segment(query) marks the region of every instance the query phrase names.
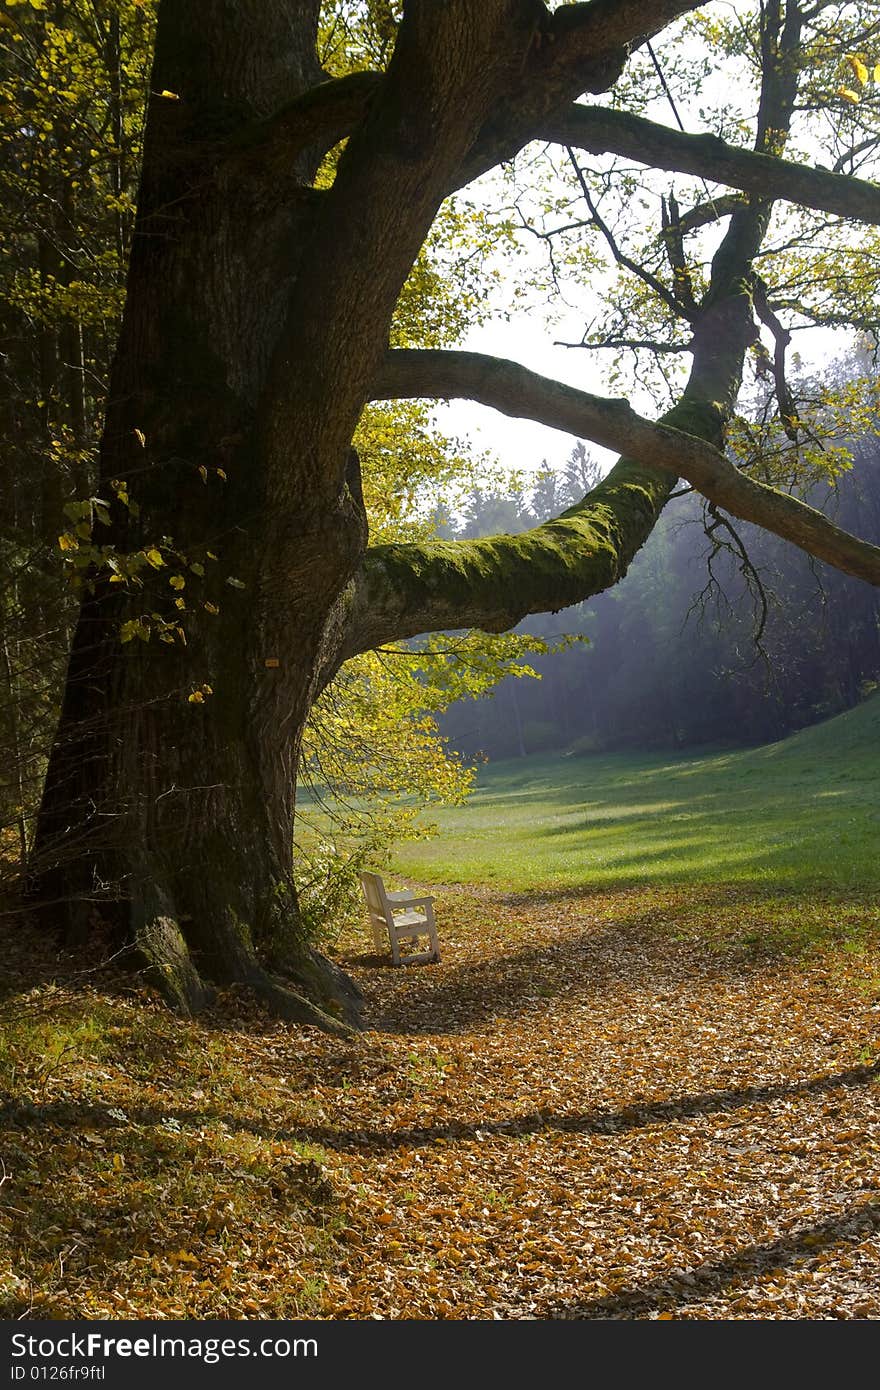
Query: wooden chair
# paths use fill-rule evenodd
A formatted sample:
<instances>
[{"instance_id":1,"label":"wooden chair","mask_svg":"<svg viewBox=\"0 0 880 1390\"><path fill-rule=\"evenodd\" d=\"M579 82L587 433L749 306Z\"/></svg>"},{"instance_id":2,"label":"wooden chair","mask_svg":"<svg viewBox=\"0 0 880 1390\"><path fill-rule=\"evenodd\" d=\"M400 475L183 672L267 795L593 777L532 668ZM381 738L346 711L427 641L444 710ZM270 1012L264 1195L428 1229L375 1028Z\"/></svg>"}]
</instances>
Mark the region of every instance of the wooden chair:
<instances>
[{"instance_id":1,"label":"wooden chair","mask_svg":"<svg viewBox=\"0 0 880 1390\"><path fill-rule=\"evenodd\" d=\"M387 892L381 875L365 871L360 876L377 950L383 951L386 931L390 941L392 960L394 966L440 960L439 945L432 898L419 896L409 891ZM420 936L427 936L431 947L427 950L413 950ZM408 954L401 955L401 941L410 944Z\"/></svg>"}]
</instances>

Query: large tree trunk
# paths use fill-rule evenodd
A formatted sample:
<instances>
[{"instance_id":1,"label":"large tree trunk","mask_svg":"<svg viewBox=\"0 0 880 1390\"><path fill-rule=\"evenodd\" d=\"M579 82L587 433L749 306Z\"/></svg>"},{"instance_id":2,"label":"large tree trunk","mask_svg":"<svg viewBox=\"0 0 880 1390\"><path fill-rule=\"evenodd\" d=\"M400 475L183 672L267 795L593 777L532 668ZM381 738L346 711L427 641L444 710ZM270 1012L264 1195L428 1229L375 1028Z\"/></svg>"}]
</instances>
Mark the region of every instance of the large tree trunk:
<instances>
[{"instance_id":1,"label":"large tree trunk","mask_svg":"<svg viewBox=\"0 0 880 1390\"><path fill-rule=\"evenodd\" d=\"M529 0L411 4L380 93L349 142L331 192L318 195L311 186L325 146L293 134L283 158L266 161L251 139L324 79L314 55L318 0L162 0L128 295L101 449L100 486L115 515L106 540L122 552L151 556L134 584L111 583L106 569L91 574L73 647L60 723L48 773L32 862L35 892L75 934L110 916L175 1004L193 1010L206 999L204 980L246 982L287 1016L344 1028L357 1020L358 991L302 938L291 870L295 773L303 725L320 684L337 665L344 634L342 595L365 551L367 532L352 434L382 359L395 302L440 203L503 85L529 53L537 18Z\"/></svg>"},{"instance_id":2,"label":"large tree trunk","mask_svg":"<svg viewBox=\"0 0 880 1390\"><path fill-rule=\"evenodd\" d=\"M316 510L308 461L289 450L283 530L298 557L282 595L267 587L265 534L273 506L258 427L259 409L310 209L306 187L315 170L305 154L282 186L227 179L214 171L212 149L232 131L302 93L320 77L313 46L316 5L247 2L199 19L196 50L185 0L164 0L125 317L114 370L100 463L101 495L113 499L122 480L134 507L114 501L112 531L94 536L127 552L157 550L165 563L141 568L142 587L108 583L109 572L99 573L83 602L36 835L34 887L55 918L77 936L108 915L132 943L168 997L183 1009L197 1008L207 996L203 980L248 982L288 1016L323 1022L357 1019L357 992L302 939L291 873L293 797L300 736L326 656L326 620L363 549L365 529L358 487L337 486L336 504ZM295 977L299 988L288 992L257 958ZM122 643L122 625L144 616L139 636Z\"/></svg>"}]
</instances>

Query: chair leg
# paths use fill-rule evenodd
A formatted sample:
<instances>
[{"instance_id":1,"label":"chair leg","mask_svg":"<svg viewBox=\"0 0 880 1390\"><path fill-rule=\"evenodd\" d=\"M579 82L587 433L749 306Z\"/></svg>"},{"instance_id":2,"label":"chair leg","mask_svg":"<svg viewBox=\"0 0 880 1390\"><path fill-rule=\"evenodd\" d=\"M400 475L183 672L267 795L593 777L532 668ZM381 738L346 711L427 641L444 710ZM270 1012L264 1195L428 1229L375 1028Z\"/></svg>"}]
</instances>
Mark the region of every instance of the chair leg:
<instances>
[{"instance_id":1,"label":"chair leg","mask_svg":"<svg viewBox=\"0 0 880 1390\"><path fill-rule=\"evenodd\" d=\"M440 959L439 942L434 913L433 906L429 905L427 912L427 929L434 960L438 963Z\"/></svg>"},{"instance_id":2,"label":"chair leg","mask_svg":"<svg viewBox=\"0 0 880 1390\"><path fill-rule=\"evenodd\" d=\"M395 966L401 966L401 961L399 940L396 933L393 928L389 928L389 934L391 947L392 963Z\"/></svg>"}]
</instances>

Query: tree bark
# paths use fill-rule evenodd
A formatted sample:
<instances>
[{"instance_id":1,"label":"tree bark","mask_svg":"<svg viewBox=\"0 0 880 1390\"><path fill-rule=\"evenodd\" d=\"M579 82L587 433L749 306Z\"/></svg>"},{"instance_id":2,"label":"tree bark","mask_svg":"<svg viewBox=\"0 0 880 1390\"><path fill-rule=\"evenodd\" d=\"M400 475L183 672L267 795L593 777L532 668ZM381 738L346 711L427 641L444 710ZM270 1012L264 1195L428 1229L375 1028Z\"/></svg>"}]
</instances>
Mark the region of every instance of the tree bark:
<instances>
[{"instance_id":1,"label":"tree bark","mask_svg":"<svg viewBox=\"0 0 880 1390\"><path fill-rule=\"evenodd\" d=\"M212 0L196 9L186 0L162 0L127 300L101 448L100 485L108 500L127 489L128 502L114 502L110 543L127 555L153 556L132 584L113 584L103 568L87 579L31 860L32 890L74 937L109 919L175 1006L192 1012L207 1000L207 981L244 983L285 1016L346 1033L358 1020L358 991L304 939L291 866L296 769L302 729L324 672L337 662L340 600L365 551L366 521L351 437L382 357L396 299L448 187L505 87L530 57L537 17L531 0L411 2L382 88L350 142L331 191L317 198L310 185L325 147L303 145L283 177L224 157L240 136L323 81L314 53L318 0Z\"/></svg>"},{"instance_id":2,"label":"tree bark","mask_svg":"<svg viewBox=\"0 0 880 1390\"><path fill-rule=\"evenodd\" d=\"M266 614L255 605L261 579L260 531L271 506L255 425L310 209L302 195L321 153L303 156L280 187L229 181L211 167L213 143L311 86L321 77L314 54L315 3L292 8L283 1L202 6L197 20L186 0L163 0L126 309L113 375L100 460L101 494L111 498L119 480L135 506L115 505L110 541L123 553L161 553L162 567L144 566L141 588L109 584L106 572L93 575L74 638L60 723L50 762L32 858L33 890L75 938L109 917L170 1000L183 1011L199 1008L210 994L202 980L245 982L284 1015L346 1033L357 1014L357 992L302 938L291 875L293 789L300 728L309 705L326 609L350 570L338 547L312 553L301 582L315 606L310 626L296 633L278 669L265 664L276 653ZM292 458L288 505L307 514L309 481ZM123 623L143 617L150 640L119 641ZM271 727L257 717L269 690L276 716ZM273 971L295 975L298 988L287 988Z\"/></svg>"}]
</instances>

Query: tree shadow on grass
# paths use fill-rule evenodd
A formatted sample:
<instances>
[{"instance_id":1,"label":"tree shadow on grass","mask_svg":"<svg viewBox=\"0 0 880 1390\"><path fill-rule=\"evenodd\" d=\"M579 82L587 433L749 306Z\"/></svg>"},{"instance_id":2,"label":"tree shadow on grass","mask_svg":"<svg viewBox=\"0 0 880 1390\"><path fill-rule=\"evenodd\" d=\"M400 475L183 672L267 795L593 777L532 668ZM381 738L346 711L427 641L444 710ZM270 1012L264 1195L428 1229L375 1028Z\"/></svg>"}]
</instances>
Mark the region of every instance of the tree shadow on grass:
<instances>
[{"instance_id":1,"label":"tree shadow on grass","mask_svg":"<svg viewBox=\"0 0 880 1390\"><path fill-rule=\"evenodd\" d=\"M425 1148L452 1140L479 1142L487 1136L519 1136L543 1133L615 1135L791 1099L866 1086L880 1078L880 1060L825 1075L798 1080L722 1089L625 1106L615 1110L595 1109L579 1113L558 1115L532 1110L508 1118L388 1129L343 1129L327 1125L305 1124L286 1129L277 1125L263 1125L245 1117L213 1108L126 1107L124 1120L112 1108L89 1101L18 1102L10 1095L0 1095L0 1126L9 1130L43 1127L70 1131L80 1129L123 1129L127 1125L154 1126L163 1124L198 1129L210 1123L221 1123L234 1132L246 1132L260 1138L313 1145L338 1152L373 1152Z\"/></svg>"},{"instance_id":2,"label":"tree shadow on grass","mask_svg":"<svg viewBox=\"0 0 880 1390\"><path fill-rule=\"evenodd\" d=\"M652 1313L669 1312L717 1295L724 1290L747 1285L767 1274L809 1262L833 1245L853 1245L880 1228L880 1202L868 1201L791 1232L772 1242L751 1245L716 1261L703 1263L693 1270L662 1275L641 1285L580 1303L552 1305L539 1314L544 1319L602 1319L609 1320L642 1319Z\"/></svg>"}]
</instances>

